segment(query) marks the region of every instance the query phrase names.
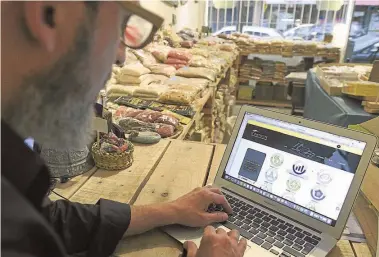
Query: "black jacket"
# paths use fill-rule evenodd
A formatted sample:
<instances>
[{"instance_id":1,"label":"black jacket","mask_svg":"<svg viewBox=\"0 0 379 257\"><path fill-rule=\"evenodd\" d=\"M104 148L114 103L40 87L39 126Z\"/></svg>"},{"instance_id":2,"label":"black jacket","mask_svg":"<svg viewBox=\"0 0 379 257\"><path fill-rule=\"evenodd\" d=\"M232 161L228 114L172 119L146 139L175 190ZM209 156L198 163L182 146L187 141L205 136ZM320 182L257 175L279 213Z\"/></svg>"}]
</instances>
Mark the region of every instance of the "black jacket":
<instances>
[{"instance_id":1,"label":"black jacket","mask_svg":"<svg viewBox=\"0 0 379 257\"><path fill-rule=\"evenodd\" d=\"M129 205L102 199L95 205L87 205L61 200L53 202L45 198L49 185L49 173L41 158L26 146L21 138L15 133L2 121L1 130L1 170L2 174L1 183L1 250L2 256L37 256L56 257L69 255L74 256L108 256L112 254L116 246L128 227L130 222L131 214Z\"/></svg>"}]
</instances>

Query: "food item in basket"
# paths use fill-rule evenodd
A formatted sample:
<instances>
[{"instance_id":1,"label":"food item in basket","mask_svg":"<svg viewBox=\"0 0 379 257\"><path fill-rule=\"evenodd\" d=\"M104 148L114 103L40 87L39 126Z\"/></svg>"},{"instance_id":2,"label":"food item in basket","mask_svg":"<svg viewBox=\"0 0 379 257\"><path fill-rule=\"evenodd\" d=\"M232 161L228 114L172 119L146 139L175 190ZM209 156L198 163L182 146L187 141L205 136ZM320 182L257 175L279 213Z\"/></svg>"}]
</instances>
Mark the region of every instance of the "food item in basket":
<instances>
[{"instance_id":1,"label":"food item in basket","mask_svg":"<svg viewBox=\"0 0 379 257\"><path fill-rule=\"evenodd\" d=\"M120 153L124 152L128 150L129 146L127 141L121 138L119 138L114 134L111 132L108 134L106 134L102 136L99 143L100 145L100 152L107 153Z\"/></svg>"},{"instance_id":2,"label":"food item in basket","mask_svg":"<svg viewBox=\"0 0 379 257\"><path fill-rule=\"evenodd\" d=\"M151 110L146 110L142 112L139 115L135 116L135 119L145 122L152 123L154 122L163 115L159 112Z\"/></svg>"},{"instance_id":3,"label":"food item in basket","mask_svg":"<svg viewBox=\"0 0 379 257\"><path fill-rule=\"evenodd\" d=\"M152 74L163 75L169 77L175 75L176 71L175 67L171 66L172 65L160 64L151 64L153 65L149 65L146 67L150 69Z\"/></svg>"},{"instance_id":4,"label":"food item in basket","mask_svg":"<svg viewBox=\"0 0 379 257\"><path fill-rule=\"evenodd\" d=\"M164 138L173 136L175 131L175 130L174 126L166 124L160 124L156 123L155 130L160 136Z\"/></svg>"},{"instance_id":5,"label":"food item in basket","mask_svg":"<svg viewBox=\"0 0 379 257\"><path fill-rule=\"evenodd\" d=\"M187 91L188 92L184 91L175 89L169 89L169 90L163 93L158 99L158 101L166 103L172 103L188 105L193 102L195 94L193 93L195 92Z\"/></svg>"},{"instance_id":6,"label":"food item in basket","mask_svg":"<svg viewBox=\"0 0 379 257\"><path fill-rule=\"evenodd\" d=\"M188 62L187 61L176 58L169 57L165 62L165 64L181 64L186 65Z\"/></svg>"},{"instance_id":7,"label":"food item in basket","mask_svg":"<svg viewBox=\"0 0 379 257\"><path fill-rule=\"evenodd\" d=\"M194 67L184 67L180 69L179 69L176 74L177 75L190 78L205 78L210 80L211 81L215 81L216 79L216 74L215 70L210 69L206 68Z\"/></svg>"},{"instance_id":8,"label":"food item in basket","mask_svg":"<svg viewBox=\"0 0 379 257\"><path fill-rule=\"evenodd\" d=\"M188 40L187 41L183 41L179 44L183 47L186 48L192 48L194 44L193 43L192 41Z\"/></svg>"},{"instance_id":9,"label":"food item in basket","mask_svg":"<svg viewBox=\"0 0 379 257\"><path fill-rule=\"evenodd\" d=\"M192 55L191 54L184 51L179 50L175 49L176 50L171 50L168 55L169 58L179 59L187 62L191 59Z\"/></svg>"},{"instance_id":10,"label":"food item in basket","mask_svg":"<svg viewBox=\"0 0 379 257\"><path fill-rule=\"evenodd\" d=\"M138 77L145 74L150 73L150 70L142 65L141 63L132 63L134 64L129 64L122 67L119 71L122 75L127 75L131 76Z\"/></svg>"},{"instance_id":11,"label":"food item in basket","mask_svg":"<svg viewBox=\"0 0 379 257\"><path fill-rule=\"evenodd\" d=\"M153 122L158 123L159 123L171 125L175 127L176 128L179 124L179 123L178 119L172 116L165 114L159 113L162 115L160 116Z\"/></svg>"},{"instance_id":12,"label":"food item in basket","mask_svg":"<svg viewBox=\"0 0 379 257\"><path fill-rule=\"evenodd\" d=\"M125 133L129 134L133 131L155 131L156 126L153 124L141 121L134 118L126 117L128 118L120 119L119 121L119 125L120 125L123 130L124 128Z\"/></svg>"}]
</instances>

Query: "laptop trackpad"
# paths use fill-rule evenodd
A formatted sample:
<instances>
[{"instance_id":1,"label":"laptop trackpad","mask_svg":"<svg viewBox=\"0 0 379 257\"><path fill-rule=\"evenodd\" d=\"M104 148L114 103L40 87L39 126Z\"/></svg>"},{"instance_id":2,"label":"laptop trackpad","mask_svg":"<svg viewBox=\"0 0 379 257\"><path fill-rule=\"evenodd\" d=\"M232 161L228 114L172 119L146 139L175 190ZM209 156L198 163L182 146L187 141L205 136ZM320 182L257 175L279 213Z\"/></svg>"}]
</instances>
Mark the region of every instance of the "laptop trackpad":
<instances>
[{"instance_id":1,"label":"laptop trackpad","mask_svg":"<svg viewBox=\"0 0 379 257\"><path fill-rule=\"evenodd\" d=\"M186 241L193 241L199 248L204 229L205 228L192 228L179 225L171 225L173 226L169 226L162 228L162 230L174 238L182 243ZM217 228L219 227L223 229L227 232L231 230L220 224L213 224L214 227ZM245 253L250 250L251 247L248 245L246 249Z\"/></svg>"}]
</instances>

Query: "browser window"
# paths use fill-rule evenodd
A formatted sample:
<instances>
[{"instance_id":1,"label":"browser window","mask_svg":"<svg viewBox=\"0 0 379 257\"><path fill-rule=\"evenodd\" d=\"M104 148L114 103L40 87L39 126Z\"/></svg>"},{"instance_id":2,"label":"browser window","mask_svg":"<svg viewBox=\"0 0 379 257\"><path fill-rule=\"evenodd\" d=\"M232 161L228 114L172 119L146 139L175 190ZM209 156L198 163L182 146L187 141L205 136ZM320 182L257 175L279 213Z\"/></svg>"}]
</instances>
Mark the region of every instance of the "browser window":
<instances>
[{"instance_id":1,"label":"browser window","mask_svg":"<svg viewBox=\"0 0 379 257\"><path fill-rule=\"evenodd\" d=\"M363 152L366 143L298 125L253 114L246 113L239 131L224 173L223 178L261 195L302 213L332 226L336 223Z\"/></svg>"}]
</instances>

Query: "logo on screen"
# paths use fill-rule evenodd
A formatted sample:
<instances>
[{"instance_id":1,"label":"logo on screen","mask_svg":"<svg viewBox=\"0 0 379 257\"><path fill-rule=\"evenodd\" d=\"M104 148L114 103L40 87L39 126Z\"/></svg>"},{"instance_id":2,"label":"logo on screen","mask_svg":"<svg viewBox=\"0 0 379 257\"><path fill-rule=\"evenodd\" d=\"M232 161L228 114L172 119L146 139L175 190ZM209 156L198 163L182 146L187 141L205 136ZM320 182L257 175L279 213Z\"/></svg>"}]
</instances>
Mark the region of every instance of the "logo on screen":
<instances>
[{"instance_id":1,"label":"logo on screen","mask_svg":"<svg viewBox=\"0 0 379 257\"><path fill-rule=\"evenodd\" d=\"M326 196L323 191L319 188L315 188L311 190L311 195L314 200L320 201L324 199L325 199Z\"/></svg>"},{"instance_id":2,"label":"logo on screen","mask_svg":"<svg viewBox=\"0 0 379 257\"><path fill-rule=\"evenodd\" d=\"M259 139L266 140L269 138L265 135L261 134L260 134L258 130L253 130L251 134L251 136Z\"/></svg>"},{"instance_id":3,"label":"logo on screen","mask_svg":"<svg viewBox=\"0 0 379 257\"><path fill-rule=\"evenodd\" d=\"M294 164L293 165L292 169L295 174L300 175L304 174L307 170L307 169L306 165L301 162L297 162Z\"/></svg>"}]
</instances>

